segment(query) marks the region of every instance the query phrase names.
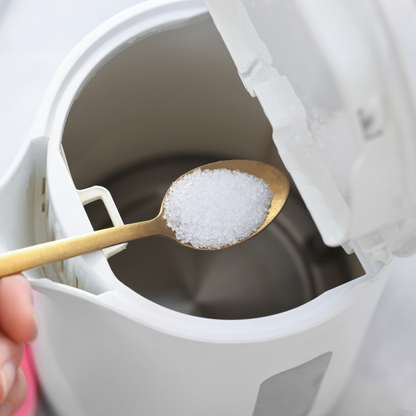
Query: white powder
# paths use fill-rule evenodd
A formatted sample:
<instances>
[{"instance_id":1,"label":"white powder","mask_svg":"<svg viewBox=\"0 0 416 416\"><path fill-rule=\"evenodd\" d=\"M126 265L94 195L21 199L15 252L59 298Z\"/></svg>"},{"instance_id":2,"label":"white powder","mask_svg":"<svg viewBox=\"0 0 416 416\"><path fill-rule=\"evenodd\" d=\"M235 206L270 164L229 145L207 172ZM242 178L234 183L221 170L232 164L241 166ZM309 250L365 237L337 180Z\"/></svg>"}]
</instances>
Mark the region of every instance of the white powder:
<instances>
[{"instance_id":1,"label":"white powder","mask_svg":"<svg viewBox=\"0 0 416 416\"><path fill-rule=\"evenodd\" d=\"M176 234L176 238L183 243L189 243L196 248L218 248L236 243L248 237L262 225L268 213L273 194L265 181L252 175L236 170L232 171L227 169L203 170L198 169L173 183L164 201L164 216L168 225Z\"/></svg>"}]
</instances>

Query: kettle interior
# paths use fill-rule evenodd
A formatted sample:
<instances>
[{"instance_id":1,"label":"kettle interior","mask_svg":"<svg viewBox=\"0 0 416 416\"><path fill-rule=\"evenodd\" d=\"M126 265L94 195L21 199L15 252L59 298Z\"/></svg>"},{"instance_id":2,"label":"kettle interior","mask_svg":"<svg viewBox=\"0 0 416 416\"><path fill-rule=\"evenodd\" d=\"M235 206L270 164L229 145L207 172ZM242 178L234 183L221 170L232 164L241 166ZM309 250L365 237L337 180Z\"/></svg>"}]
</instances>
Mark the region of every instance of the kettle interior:
<instances>
[{"instance_id":1,"label":"kettle interior","mask_svg":"<svg viewBox=\"0 0 416 416\"><path fill-rule=\"evenodd\" d=\"M190 169L212 161L233 158L261 160L285 170L272 140L271 127L259 103L245 91L226 48L212 21L207 17L192 24L148 36L124 49L105 63L83 89L73 104L66 122L62 142L75 186L79 189L99 184L109 189L125 223L149 220L157 214L164 194L172 181ZM247 319L271 315L292 309L309 301L326 291L362 275L363 271L355 255L348 255L340 248L330 248L324 245L311 217L292 183L292 192L286 206L276 220L260 235L244 244L214 253L186 249L170 241L155 237L131 242L127 249L110 258L108 263L119 280L140 295L167 308L195 316L216 319ZM112 222L100 201L84 206L94 229L110 227Z\"/></svg>"}]
</instances>

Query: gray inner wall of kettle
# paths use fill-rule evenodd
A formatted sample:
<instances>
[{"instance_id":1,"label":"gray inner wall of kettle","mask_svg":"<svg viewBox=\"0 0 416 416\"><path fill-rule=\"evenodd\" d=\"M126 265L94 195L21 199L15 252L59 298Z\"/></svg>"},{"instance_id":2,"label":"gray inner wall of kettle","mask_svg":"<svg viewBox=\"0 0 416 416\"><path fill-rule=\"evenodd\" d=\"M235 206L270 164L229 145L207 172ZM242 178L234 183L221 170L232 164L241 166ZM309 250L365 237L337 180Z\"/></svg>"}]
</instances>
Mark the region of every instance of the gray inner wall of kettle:
<instances>
[{"instance_id":1,"label":"gray inner wall of kettle","mask_svg":"<svg viewBox=\"0 0 416 416\"><path fill-rule=\"evenodd\" d=\"M63 144L74 181L78 189L98 184L109 188L125 223L147 220L157 215L163 196L172 181L190 169L209 162L226 158L244 158L265 161L284 169L271 138L271 128L257 100L250 97L243 87L230 56L211 20L206 19L184 27L152 35L123 50L104 65L89 82L74 103L65 126ZM325 246L303 203L292 186L292 193L285 208L273 224L260 235L242 245L215 253L190 250L162 238L152 238L131 242L126 250L109 259L110 265L119 280L143 296L171 309L198 316L221 319L245 319L275 314L301 305L329 289L342 284L362 274L362 270L355 256L347 256L342 249L332 249ZM112 226L101 203L92 203L85 207L95 229Z\"/></svg>"}]
</instances>

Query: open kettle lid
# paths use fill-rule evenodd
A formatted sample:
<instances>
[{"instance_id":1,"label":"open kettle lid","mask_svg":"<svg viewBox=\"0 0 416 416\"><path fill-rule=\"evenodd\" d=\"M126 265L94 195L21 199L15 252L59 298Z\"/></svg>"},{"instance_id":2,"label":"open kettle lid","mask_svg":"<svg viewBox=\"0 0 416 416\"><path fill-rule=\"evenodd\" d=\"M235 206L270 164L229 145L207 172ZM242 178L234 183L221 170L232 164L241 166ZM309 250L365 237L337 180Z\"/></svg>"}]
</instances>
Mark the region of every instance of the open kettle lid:
<instances>
[{"instance_id":1,"label":"open kettle lid","mask_svg":"<svg viewBox=\"0 0 416 416\"><path fill-rule=\"evenodd\" d=\"M240 0L205 0L210 12L228 48L243 82L252 96L257 96L273 128L273 138L282 159L293 178L326 243L331 246L343 245L347 250L358 245L375 261L389 262L393 256L409 256L416 251L416 62L416 48L412 39L416 39L416 4L410 1L390 2L382 0L319 2L277 0L273 1L251 2Z\"/></svg>"}]
</instances>

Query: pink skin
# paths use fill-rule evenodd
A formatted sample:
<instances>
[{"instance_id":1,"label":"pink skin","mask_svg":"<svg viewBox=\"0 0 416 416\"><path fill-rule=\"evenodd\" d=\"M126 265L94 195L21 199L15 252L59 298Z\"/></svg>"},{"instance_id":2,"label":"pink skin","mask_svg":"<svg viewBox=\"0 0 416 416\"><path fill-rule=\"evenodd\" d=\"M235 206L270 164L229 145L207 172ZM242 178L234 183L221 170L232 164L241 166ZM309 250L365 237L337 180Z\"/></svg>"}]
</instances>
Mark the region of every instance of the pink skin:
<instances>
[{"instance_id":1,"label":"pink skin","mask_svg":"<svg viewBox=\"0 0 416 416\"><path fill-rule=\"evenodd\" d=\"M24 343L32 342L36 337L37 333L37 323L33 307L33 302L31 289L29 283L23 275L18 274L0 279L0 416L11 415L15 414L22 405L25 399L27 392L27 384L22 371L19 366L23 355Z\"/></svg>"}]
</instances>

